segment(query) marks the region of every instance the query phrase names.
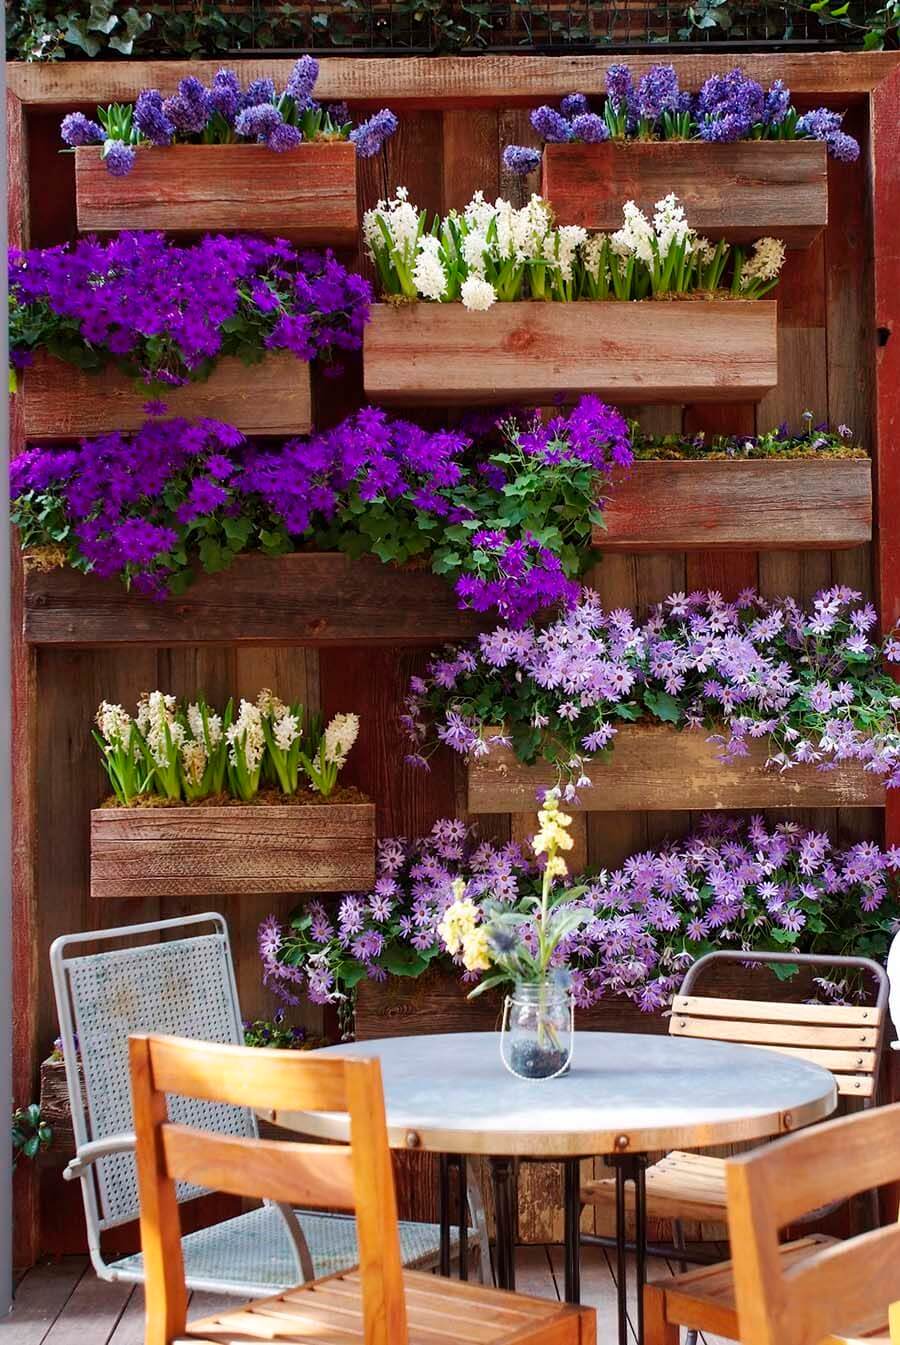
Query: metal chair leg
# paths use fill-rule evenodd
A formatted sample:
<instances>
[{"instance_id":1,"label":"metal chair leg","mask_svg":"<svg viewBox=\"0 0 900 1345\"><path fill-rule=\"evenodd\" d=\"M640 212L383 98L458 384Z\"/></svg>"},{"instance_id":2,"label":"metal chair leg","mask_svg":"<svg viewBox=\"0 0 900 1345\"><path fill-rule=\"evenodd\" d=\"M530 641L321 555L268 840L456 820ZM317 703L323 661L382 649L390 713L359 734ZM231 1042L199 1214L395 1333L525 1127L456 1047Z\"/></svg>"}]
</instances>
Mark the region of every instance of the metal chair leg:
<instances>
[{"instance_id":1,"label":"metal chair leg","mask_svg":"<svg viewBox=\"0 0 900 1345\"><path fill-rule=\"evenodd\" d=\"M480 1178L480 1158L469 1158L467 1165L467 1204L471 1227L470 1241L477 1247L478 1258L477 1281L484 1285L487 1276L492 1278L488 1231Z\"/></svg>"},{"instance_id":2,"label":"metal chair leg","mask_svg":"<svg viewBox=\"0 0 900 1345\"><path fill-rule=\"evenodd\" d=\"M683 1253L686 1249L686 1243L683 1220L675 1218L672 1222L672 1240L675 1251ZM697 1345L698 1337L697 1330L689 1328L686 1333L685 1340L685 1345ZM685 1259L679 1259L679 1269L683 1273L689 1269L688 1263Z\"/></svg>"}]
</instances>

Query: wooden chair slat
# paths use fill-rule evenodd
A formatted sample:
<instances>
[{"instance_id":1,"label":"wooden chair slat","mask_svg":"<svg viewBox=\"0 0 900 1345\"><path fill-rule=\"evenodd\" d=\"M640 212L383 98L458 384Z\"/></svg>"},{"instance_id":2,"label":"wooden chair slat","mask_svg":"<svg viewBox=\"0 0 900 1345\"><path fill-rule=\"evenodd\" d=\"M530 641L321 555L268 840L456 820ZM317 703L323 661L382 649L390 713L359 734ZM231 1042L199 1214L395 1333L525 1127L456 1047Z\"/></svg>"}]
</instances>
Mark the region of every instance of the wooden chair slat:
<instances>
[{"instance_id":1,"label":"wooden chair slat","mask_svg":"<svg viewBox=\"0 0 900 1345\"><path fill-rule=\"evenodd\" d=\"M869 1026L878 1026L883 1012L875 1005L819 1005L786 1003L775 1001L757 1001L688 995L674 997L672 1014L688 1014L694 1017L725 1018L743 1018L773 1022Z\"/></svg>"},{"instance_id":2,"label":"wooden chair slat","mask_svg":"<svg viewBox=\"0 0 900 1345\"><path fill-rule=\"evenodd\" d=\"M752 1044L796 1045L803 1047L816 1047L873 1048L878 1042L878 1027L830 1026L760 1022L750 1019L705 1019L673 1014L670 1023L671 1035Z\"/></svg>"},{"instance_id":3,"label":"wooden chair slat","mask_svg":"<svg viewBox=\"0 0 900 1345\"><path fill-rule=\"evenodd\" d=\"M844 1048L824 1048L789 1046L767 1043L759 1048L771 1050L820 1065L834 1073L840 1072L842 1074L857 1073L864 1076L875 1073L878 1063L877 1052L864 1048L858 1051L848 1050Z\"/></svg>"},{"instance_id":4,"label":"wooden chair slat","mask_svg":"<svg viewBox=\"0 0 900 1345\"><path fill-rule=\"evenodd\" d=\"M248 1061L241 1046L193 1041L186 1046L180 1039L153 1036L150 1049L154 1086L159 1092L253 1108L260 1105L260 1098L272 1110L347 1111L344 1060L336 1058L317 1058L307 1055L303 1063L311 1068L300 1073L295 1068L296 1058L287 1052L259 1051Z\"/></svg>"},{"instance_id":5,"label":"wooden chair slat","mask_svg":"<svg viewBox=\"0 0 900 1345\"><path fill-rule=\"evenodd\" d=\"M241 1138L223 1135L210 1135L185 1126L168 1124L162 1127L161 1138L168 1176L206 1189L236 1195L252 1194L259 1198L306 1208L353 1210L355 1204L351 1155L348 1147Z\"/></svg>"},{"instance_id":6,"label":"wooden chair slat","mask_svg":"<svg viewBox=\"0 0 900 1345\"><path fill-rule=\"evenodd\" d=\"M870 1098L874 1096L875 1086L873 1077L838 1074L835 1074L835 1080L839 1094L843 1096L865 1098Z\"/></svg>"}]
</instances>

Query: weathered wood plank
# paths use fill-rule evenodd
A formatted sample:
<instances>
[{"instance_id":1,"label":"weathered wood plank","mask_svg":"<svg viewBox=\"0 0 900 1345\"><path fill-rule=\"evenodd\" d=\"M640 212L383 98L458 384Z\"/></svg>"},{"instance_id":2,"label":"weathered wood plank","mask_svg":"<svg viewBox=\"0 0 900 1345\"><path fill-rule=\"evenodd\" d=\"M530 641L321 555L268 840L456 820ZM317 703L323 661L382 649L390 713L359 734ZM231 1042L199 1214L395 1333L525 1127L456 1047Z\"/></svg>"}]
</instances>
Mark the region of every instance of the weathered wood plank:
<instances>
[{"instance_id":1,"label":"weathered wood plank","mask_svg":"<svg viewBox=\"0 0 900 1345\"><path fill-rule=\"evenodd\" d=\"M485 55L476 60L467 57L323 58L315 97L323 99L438 107L523 104L557 98L576 89L592 94L604 93L606 70L619 56L597 53L586 56ZM221 61L134 60L127 62L11 63L8 68L9 88L27 104L54 105L132 101L142 87L157 87L165 94L173 93L181 79L191 74L209 84ZM848 53L747 53L740 59L746 74L765 84L781 77L795 94L862 96L877 88L898 64L896 52ZM697 89L710 75L721 73L724 63L720 53L667 54L683 87ZM241 70L244 82L267 75L283 86L294 64L293 59L242 59ZM629 53L628 64L637 77L659 61L658 55Z\"/></svg>"},{"instance_id":2,"label":"weathered wood plank","mask_svg":"<svg viewBox=\"0 0 900 1345\"><path fill-rule=\"evenodd\" d=\"M689 223L702 235L744 243L770 235L780 239L790 248L806 248L825 227L828 215L826 147L822 141L740 141L735 143L610 141L602 144L548 144L543 153L542 195L551 202L559 221L609 233L621 227L623 203L630 200L651 216L659 199L673 192L685 208Z\"/></svg>"},{"instance_id":3,"label":"weathered wood plank","mask_svg":"<svg viewBox=\"0 0 900 1345\"><path fill-rule=\"evenodd\" d=\"M459 304L374 305L364 339L364 381L367 395L376 399L411 404L448 403L502 403L513 397L539 402L591 392L620 402L720 400L727 391L744 399L756 399L777 383L776 304L772 301L698 301L692 302L498 303L486 312L470 312Z\"/></svg>"},{"instance_id":4,"label":"weathered wood plank","mask_svg":"<svg viewBox=\"0 0 900 1345\"><path fill-rule=\"evenodd\" d=\"M308 143L280 155L261 145L185 145L139 149L134 167L124 178L109 174L97 146L75 150L78 229L82 231L109 231L123 229L174 229L183 232L246 230L273 234L307 245L352 246L358 240L356 147L346 142Z\"/></svg>"},{"instance_id":5,"label":"weathered wood plank","mask_svg":"<svg viewBox=\"0 0 900 1345\"><path fill-rule=\"evenodd\" d=\"M858 762L846 762L827 772L801 765L785 773L764 769L769 748L764 739L748 743L749 755L730 765L720 762L704 731L681 731L660 725L638 724L619 729L609 763L594 763L589 769L593 784L578 791L582 808L588 811L667 810L674 808L696 810L822 806L861 807L884 805L884 788L879 777L865 771ZM470 763L468 805L471 812L527 811L538 791L557 785L556 769L544 762L529 767L519 762L511 748L494 745L486 756Z\"/></svg>"},{"instance_id":6,"label":"weathered wood plank","mask_svg":"<svg viewBox=\"0 0 900 1345\"><path fill-rule=\"evenodd\" d=\"M18 1287L8 1325L16 1345L42 1345L48 1332L69 1301L79 1282L85 1274L94 1275L87 1265L86 1257L71 1257L61 1264L38 1265L26 1275Z\"/></svg>"},{"instance_id":7,"label":"weathered wood plank","mask_svg":"<svg viewBox=\"0 0 900 1345\"><path fill-rule=\"evenodd\" d=\"M775 550L828 549L861 545L871 539L872 521L871 461L861 459L819 458L815 459L640 461L627 471L616 472L603 506L606 528L595 524L592 543L598 550L658 551L667 547L678 550L732 547Z\"/></svg>"},{"instance_id":8,"label":"weathered wood plank","mask_svg":"<svg viewBox=\"0 0 900 1345\"><path fill-rule=\"evenodd\" d=\"M118 580L103 580L66 569L42 573L32 569L25 576L24 638L31 643L90 647L147 644L165 645L266 644L320 646L334 644L434 643L443 639L463 639L491 626L491 620L459 609L452 585L429 571L396 569L368 559L354 562L342 553L297 553L279 557L240 556L226 572L200 575L186 593L157 603L127 590Z\"/></svg>"},{"instance_id":9,"label":"weathered wood plank","mask_svg":"<svg viewBox=\"0 0 900 1345\"><path fill-rule=\"evenodd\" d=\"M41 1345L84 1345L88 1340L93 1345L107 1345L133 1292L133 1286L125 1283L112 1283L98 1278L89 1267L44 1339Z\"/></svg>"},{"instance_id":10,"label":"weathered wood plank","mask_svg":"<svg viewBox=\"0 0 900 1345\"><path fill-rule=\"evenodd\" d=\"M375 810L373 804L314 804L152 808L104 808L91 811L91 897L100 898L163 896L209 897L227 895L368 890L375 880Z\"/></svg>"},{"instance_id":11,"label":"weathered wood plank","mask_svg":"<svg viewBox=\"0 0 900 1345\"><path fill-rule=\"evenodd\" d=\"M191 383L165 391L164 400L169 413L193 418L208 416L233 424L248 435L303 434L312 428L310 365L287 352L269 354L260 363L249 368L234 356L221 359L205 382ZM25 437L30 440L87 437L96 434L137 429L149 418L145 408L152 391L136 387L135 382L112 366L93 374L40 352L22 380L22 399Z\"/></svg>"}]
</instances>

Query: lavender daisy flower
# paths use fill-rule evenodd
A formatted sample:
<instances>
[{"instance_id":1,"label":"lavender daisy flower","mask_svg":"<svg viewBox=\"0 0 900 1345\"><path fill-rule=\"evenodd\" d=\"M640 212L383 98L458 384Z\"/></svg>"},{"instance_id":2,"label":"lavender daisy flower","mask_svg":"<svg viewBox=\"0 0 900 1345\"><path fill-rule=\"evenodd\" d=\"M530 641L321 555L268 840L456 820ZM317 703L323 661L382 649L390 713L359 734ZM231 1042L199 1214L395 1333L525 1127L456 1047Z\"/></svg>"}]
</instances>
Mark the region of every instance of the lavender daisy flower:
<instances>
[{"instance_id":1,"label":"lavender daisy flower","mask_svg":"<svg viewBox=\"0 0 900 1345\"><path fill-rule=\"evenodd\" d=\"M563 115L548 105L544 105L532 111L530 115L530 120L533 127L547 143L564 143L570 141L573 137L571 125Z\"/></svg>"},{"instance_id":2,"label":"lavender daisy flower","mask_svg":"<svg viewBox=\"0 0 900 1345\"><path fill-rule=\"evenodd\" d=\"M503 150L502 161L505 171L518 176L524 176L540 168L542 156L539 150L525 146L509 145Z\"/></svg>"},{"instance_id":3,"label":"lavender daisy flower","mask_svg":"<svg viewBox=\"0 0 900 1345\"><path fill-rule=\"evenodd\" d=\"M563 116L571 120L589 112L589 104L586 95L579 93L574 93L565 96L561 101L560 108Z\"/></svg>"},{"instance_id":4,"label":"lavender daisy flower","mask_svg":"<svg viewBox=\"0 0 900 1345\"><path fill-rule=\"evenodd\" d=\"M89 120L82 112L74 112L65 116L61 124L60 130L61 136L65 143L72 147L81 147L103 143L106 137L105 129L96 122Z\"/></svg>"},{"instance_id":5,"label":"lavender daisy flower","mask_svg":"<svg viewBox=\"0 0 900 1345\"><path fill-rule=\"evenodd\" d=\"M370 158L379 153L388 139L396 133L399 123L395 114L385 107L350 132L349 139L356 147L357 155L362 158Z\"/></svg>"},{"instance_id":6,"label":"lavender daisy flower","mask_svg":"<svg viewBox=\"0 0 900 1345\"><path fill-rule=\"evenodd\" d=\"M595 114L589 112L580 115L573 119L571 126L573 139L585 143L600 143L609 139L609 130L603 118Z\"/></svg>"},{"instance_id":7,"label":"lavender daisy flower","mask_svg":"<svg viewBox=\"0 0 900 1345\"><path fill-rule=\"evenodd\" d=\"M122 141L108 141L104 143L103 158L108 172L112 175L118 177L126 176L132 169L136 160L136 150Z\"/></svg>"},{"instance_id":8,"label":"lavender daisy flower","mask_svg":"<svg viewBox=\"0 0 900 1345\"><path fill-rule=\"evenodd\" d=\"M311 98L312 92L319 74L319 62L310 55L303 55L297 60L285 87L285 92L296 104L301 109L307 106Z\"/></svg>"},{"instance_id":9,"label":"lavender daisy flower","mask_svg":"<svg viewBox=\"0 0 900 1345\"><path fill-rule=\"evenodd\" d=\"M140 92L135 104L133 118L135 126L143 136L156 146L169 146L177 128L164 112L164 101L160 92L153 89L147 89Z\"/></svg>"}]
</instances>

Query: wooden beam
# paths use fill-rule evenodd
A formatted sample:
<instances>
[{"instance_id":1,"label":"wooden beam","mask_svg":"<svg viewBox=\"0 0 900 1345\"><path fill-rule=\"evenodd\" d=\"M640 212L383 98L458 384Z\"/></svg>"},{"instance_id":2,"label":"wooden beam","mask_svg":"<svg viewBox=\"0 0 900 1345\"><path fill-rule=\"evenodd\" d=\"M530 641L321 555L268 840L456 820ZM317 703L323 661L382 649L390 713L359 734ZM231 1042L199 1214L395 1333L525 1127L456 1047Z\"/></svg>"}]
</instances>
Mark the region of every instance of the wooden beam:
<instances>
[{"instance_id":1,"label":"wooden beam","mask_svg":"<svg viewBox=\"0 0 900 1345\"><path fill-rule=\"evenodd\" d=\"M626 403L719 400L725 391L752 401L777 384L777 304L770 300L696 300L680 301L543 303L537 302L497 303L486 312L470 312L460 304L373 305L364 337L364 382L367 395L377 400L410 404L550 402L558 396L571 399L588 392Z\"/></svg>"},{"instance_id":2,"label":"wooden beam","mask_svg":"<svg viewBox=\"0 0 900 1345\"><path fill-rule=\"evenodd\" d=\"M604 92L607 67L622 57L613 54L540 56L511 54L474 57L322 57L317 98L412 107L512 106L553 100L577 89L591 95ZM170 94L184 76L193 75L209 84L222 60L181 61L160 59L121 62L77 61L44 64L13 62L7 66L8 88L27 105L102 104L117 101L133 101L141 87L155 87ZM860 97L871 93L900 62L898 52L805 53L746 53L739 61L747 74L765 84L782 78L795 95ZM667 49L666 58L675 67L683 87L697 89L710 75L722 72L734 58L722 53L673 54ZM253 57L238 61L244 81L266 76L284 84L295 61ZM628 54L628 65L638 77L659 61L659 55Z\"/></svg>"},{"instance_id":3,"label":"wooden beam","mask_svg":"<svg viewBox=\"0 0 900 1345\"><path fill-rule=\"evenodd\" d=\"M736 548L767 550L830 550L862 545L872 540L872 464L868 459L807 459L638 461L627 471L616 471L603 504L605 527L593 526L593 545L600 551L650 552Z\"/></svg>"},{"instance_id":4,"label":"wooden beam","mask_svg":"<svg viewBox=\"0 0 900 1345\"><path fill-rule=\"evenodd\" d=\"M373 559L354 562L340 553L299 553L278 557L245 555L222 573L201 575L185 594L157 602L127 591L118 580L102 580L71 570L29 571L26 576L24 634L29 644L91 647L134 645L329 645L426 644L469 637L497 623L494 619L459 610L451 583L427 570L398 570Z\"/></svg>"},{"instance_id":5,"label":"wooden beam","mask_svg":"<svg viewBox=\"0 0 900 1345\"><path fill-rule=\"evenodd\" d=\"M683 730L656 724L635 724L619 729L608 761L589 763L587 770L593 785L578 790L581 807L587 811L647 811L814 807L870 807L884 804L885 791L880 777L865 771L859 762L840 762L834 770L821 772L804 765L783 773L764 766L770 749L766 740L748 741L749 755L731 764L721 763L706 731ZM494 744L487 755L472 762L468 769L468 808L473 813L523 812L533 808L538 791L558 784L556 769L544 761L528 767L518 761L512 749Z\"/></svg>"}]
</instances>

